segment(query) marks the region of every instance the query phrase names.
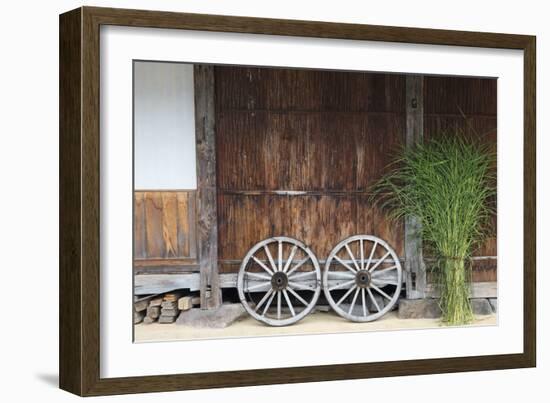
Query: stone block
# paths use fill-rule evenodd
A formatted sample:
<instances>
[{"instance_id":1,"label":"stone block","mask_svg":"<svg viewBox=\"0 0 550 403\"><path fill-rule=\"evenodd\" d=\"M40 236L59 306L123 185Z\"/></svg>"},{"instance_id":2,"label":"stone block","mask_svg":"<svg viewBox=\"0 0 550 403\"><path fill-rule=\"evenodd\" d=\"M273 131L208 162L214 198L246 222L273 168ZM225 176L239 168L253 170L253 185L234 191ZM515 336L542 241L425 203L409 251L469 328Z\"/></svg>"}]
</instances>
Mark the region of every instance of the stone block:
<instances>
[{"instance_id":1,"label":"stone block","mask_svg":"<svg viewBox=\"0 0 550 403\"><path fill-rule=\"evenodd\" d=\"M176 322L179 325L184 325L199 328L224 328L230 325L240 319L247 316L247 314L242 304L222 304L218 309L208 310L198 309L194 308L181 312Z\"/></svg>"},{"instance_id":2,"label":"stone block","mask_svg":"<svg viewBox=\"0 0 550 403\"><path fill-rule=\"evenodd\" d=\"M157 321L157 319L155 318L149 317L151 316L147 316L143 319L143 323L146 324L151 324Z\"/></svg>"},{"instance_id":3,"label":"stone block","mask_svg":"<svg viewBox=\"0 0 550 403\"><path fill-rule=\"evenodd\" d=\"M475 299L471 299L471 303L473 312L476 315L491 315L493 312L492 308L488 300L489 299L481 298L477 298Z\"/></svg>"},{"instance_id":4,"label":"stone block","mask_svg":"<svg viewBox=\"0 0 550 403\"><path fill-rule=\"evenodd\" d=\"M497 313L498 309L498 299L496 298L491 298L490 297L489 302L494 313Z\"/></svg>"},{"instance_id":5,"label":"stone block","mask_svg":"<svg viewBox=\"0 0 550 403\"><path fill-rule=\"evenodd\" d=\"M416 299L414 300L402 299L399 301L398 314L398 318L403 319L436 318L440 318L442 313L438 303L438 300L434 299Z\"/></svg>"},{"instance_id":6,"label":"stone block","mask_svg":"<svg viewBox=\"0 0 550 403\"><path fill-rule=\"evenodd\" d=\"M133 322L134 324L138 324L142 322L145 315L143 311L138 312L134 311L133 316Z\"/></svg>"},{"instance_id":7,"label":"stone block","mask_svg":"<svg viewBox=\"0 0 550 403\"><path fill-rule=\"evenodd\" d=\"M158 320L159 323L164 324L168 324L173 323L176 319L176 317L174 316L167 316L161 315Z\"/></svg>"}]
</instances>

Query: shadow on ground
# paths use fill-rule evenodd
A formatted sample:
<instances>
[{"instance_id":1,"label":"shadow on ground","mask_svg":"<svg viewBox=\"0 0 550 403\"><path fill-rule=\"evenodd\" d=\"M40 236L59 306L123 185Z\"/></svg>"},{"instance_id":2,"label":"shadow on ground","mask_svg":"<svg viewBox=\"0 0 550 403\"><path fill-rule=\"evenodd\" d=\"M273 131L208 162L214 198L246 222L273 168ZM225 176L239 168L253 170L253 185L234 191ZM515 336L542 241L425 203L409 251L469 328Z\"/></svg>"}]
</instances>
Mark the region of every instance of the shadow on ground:
<instances>
[{"instance_id":1,"label":"shadow on ground","mask_svg":"<svg viewBox=\"0 0 550 403\"><path fill-rule=\"evenodd\" d=\"M36 378L48 385L53 387L58 388L59 384L59 377L57 373L53 374L49 373L51 374L39 373L41 374L35 374Z\"/></svg>"}]
</instances>

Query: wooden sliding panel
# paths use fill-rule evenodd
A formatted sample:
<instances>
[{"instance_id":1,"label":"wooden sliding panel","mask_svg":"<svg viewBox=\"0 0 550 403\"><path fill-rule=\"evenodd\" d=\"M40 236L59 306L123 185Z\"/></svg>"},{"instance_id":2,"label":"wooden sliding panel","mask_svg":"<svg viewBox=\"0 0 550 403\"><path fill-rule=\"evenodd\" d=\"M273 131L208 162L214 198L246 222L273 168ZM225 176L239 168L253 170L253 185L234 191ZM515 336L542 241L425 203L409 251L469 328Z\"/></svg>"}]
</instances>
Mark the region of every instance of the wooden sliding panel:
<instances>
[{"instance_id":1,"label":"wooden sliding panel","mask_svg":"<svg viewBox=\"0 0 550 403\"><path fill-rule=\"evenodd\" d=\"M356 209L355 196L335 196L331 195L319 196L313 195L311 196L293 197L289 198L289 210L286 231L291 236L301 240L311 247L319 260L325 260L331 250L340 240L356 234L355 209Z\"/></svg>"},{"instance_id":2,"label":"wooden sliding panel","mask_svg":"<svg viewBox=\"0 0 550 403\"><path fill-rule=\"evenodd\" d=\"M197 257L196 222L196 191L134 191L134 267L139 268L150 267L153 272L155 267L197 267L198 262Z\"/></svg>"},{"instance_id":3,"label":"wooden sliding panel","mask_svg":"<svg viewBox=\"0 0 550 403\"><path fill-rule=\"evenodd\" d=\"M218 198L218 225L220 237L219 250L220 268L221 272L236 272L242 259L250 248L257 242L266 238L283 234L287 234L288 226L289 197L276 195L250 194L229 194L219 193Z\"/></svg>"},{"instance_id":4,"label":"wooden sliding panel","mask_svg":"<svg viewBox=\"0 0 550 403\"><path fill-rule=\"evenodd\" d=\"M379 74L260 68L218 67L216 71L216 118L219 256L224 272L238 269L238 264L251 246L270 236L285 235L302 240L314 250L320 260L324 260L334 246L344 238L360 233L380 235L401 253L403 249L403 229L400 222L392 222L368 200L368 192L390 162L393 151L403 142L405 127L405 76Z\"/></svg>"}]
</instances>

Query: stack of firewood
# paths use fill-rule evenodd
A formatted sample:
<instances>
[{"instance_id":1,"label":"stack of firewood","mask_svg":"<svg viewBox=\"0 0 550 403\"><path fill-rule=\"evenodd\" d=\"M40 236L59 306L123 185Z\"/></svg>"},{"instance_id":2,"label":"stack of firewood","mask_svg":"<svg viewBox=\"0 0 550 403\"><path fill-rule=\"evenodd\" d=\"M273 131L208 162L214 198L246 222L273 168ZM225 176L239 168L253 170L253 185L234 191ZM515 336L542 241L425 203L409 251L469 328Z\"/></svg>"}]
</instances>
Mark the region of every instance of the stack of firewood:
<instances>
[{"instance_id":1,"label":"stack of firewood","mask_svg":"<svg viewBox=\"0 0 550 403\"><path fill-rule=\"evenodd\" d=\"M139 298L135 297L134 298L134 303L133 320L134 324L137 324L142 322L143 321L145 316L145 312L149 303L150 298L149 297L137 299Z\"/></svg>"},{"instance_id":2,"label":"stack of firewood","mask_svg":"<svg viewBox=\"0 0 550 403\"><path fill-rule=\"evenodd\" d=\"M166 294L165 293L161 306L160 316L158 320L160 324L161 323L172 323L176 320L179 313L178 304L178 299L182 296L178 293L170 293Z\"/></svg>"},{"instance_id":3,"label":"stack of firewood","mask_svg":"<svg viewBox=\"0 0 550 403\"><path fill-rule=\"evenodd\" d=\"M158 296L150 299L148 306L146 310L146 315L143 321L143 323L149 324L155 322L160 317L161 311L161 305L163 301L163 296Z\"/></svg>"},{"instance_id":4,"label":"stack of firewood","mask_svg":"<svg viewBox=\"0 0 550 403\"><path fill-rule=\"evenodd\" d=\"M184 296L179 292L169 292L171 293L162 294L140 298L134 300L134 324L142 323L149 324L156 322L165 324L174 322L177 318L180 312L188 310L195 306L200 304L200 297L191 295Z\"/></svg>"}]
</instances>

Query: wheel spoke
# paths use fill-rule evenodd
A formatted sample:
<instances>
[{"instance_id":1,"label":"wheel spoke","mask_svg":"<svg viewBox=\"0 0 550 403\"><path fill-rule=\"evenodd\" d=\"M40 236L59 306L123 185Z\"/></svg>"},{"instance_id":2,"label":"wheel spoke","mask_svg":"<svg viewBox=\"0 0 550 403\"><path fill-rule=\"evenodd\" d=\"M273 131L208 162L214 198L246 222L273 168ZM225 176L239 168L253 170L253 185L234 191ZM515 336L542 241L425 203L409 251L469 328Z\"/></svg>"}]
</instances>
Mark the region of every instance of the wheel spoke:
<instances>
[{"instance_id":1,"label":"wheel spoke","mask_svg":"<svg viewBox=\"0 0 550 403\"><path fill-rule=\"evenodd\" d=\"M269 289L269 290L255 307L255 311L259 311L258 310L263 304L271 295L273 293L273 289Z\"/></svg>"},{"instance_id":2,"label":"wheel spoke","mask_svg":"<svg viewBox=\"0 0 550 403\"><path fill-rule=\"evenodd\" d=\"M390 271L397 270L397 266L396 265L380 270L376 271L372 273L373 278L375 278L382 274Z\"/></svg>"},{"instance_id":3,"label":"wheel spoke","mask_svg":"<svg viewBox=\"0 0 550 403\"><path fill-rule=\"evenodd\" d=\"M348 254L351 258L354 265L357 271L361 270L357 263L353 254L349 246L350 245L346 243L345 245L346 251L347 249Z\"/></svg>"},{"instance_id":4,"label":"wheel spoke","mask_svg":"<svg viewBox=\"0 0 550 403\"><path fill-rule=\"evenodd\" d=\"M264 245L264 249L269 261L272 268L273 272L276 272L277 270L277 266L276 266L272 256L269 249L267 245Z\"/></svg>"},{"instance_id":5,"label":"wheel spoke","mask_svg":"<svg viewBox=\"0 0 550 403\"><path fill-rule=\"evenodd\" d=\"M347 286L355 283L355 279L348 281L347 282L335 285L329 288L329 291L331 291L338 288L346 288Z\"/></svg>"},{"instance_id":6,"label":"wheel spoke","mask_svg":"<svg viewBox=\"0 0 550 403\"><path fill-rule=\"evenodd\" d=\"M363 316L365 316L365 318L368 314L367 311L368 313L367 307L365 294L365 288L362 288L361 290L362 300Z\"/></svg>"},{"instance_id":7,"label":"wheel spoke","mask_svg":"<svg viewBox=\"0 0 550 403\"><path fill-rule=\"evenodd\" d=\"M292 316L296 316L293 306L291 303L290 299L286 290L283 290L283 294L290 310Z\"/></svg>"},{"instance_id":8,"label":"wheel spoke","mask_svg":"<svg viewBox=\"0 0 550 403\"><path fill-rule=\"evenodd\" d=\"M271 281L271 277L259 273L249 272L245 272L246 275L251 277L254 278L269 281Z\"/></svg>"},{"instance_id":9,"label":"wheel spoke","mask_svg":"<svg viewBox=\"0 0 550 403\"><path fill-rule=\"evenodd\" d=\"M370 289L367 289L369 296L371 300L375 306L378 312L382 311L381 310L377 302Z\"/></svg>"},{"instance_id":10,"label":"wheel spoke","mask_svg":"<svg viewBox=\"0 0 550 403\"><path fill-rule=\"evenodd\" d=\"M270 326L280 326L292 324L304 318L314 307L319 297L322 288L321 273L317 257L308 247L298 240L284 236L277 236L262 240L251 247L240 264L236 285L239 299L243 304L245 309L253 318ZM345 272L348 270L340 269Z\"/></svg>"},{"instance_id":11,"label":"wheel spoke","mask_svg":"<svg viewBox=\"0 0 550 403\"><path fill-rule=\"evenodd\" d=\"M274 274L272 270L270 269L262 262L254 256L251 258L267 272L271 275L273 275Z\"/></svg>"},{"instance_id":12,"label":"wheel spoke","mask_svg":"<svg viewBox=\"0 0 550 403\"><path fill-rule=\"evenodd\" d=\"M402 270L401 263L396 253L388 243L374 235L358 234L349 237L339 242L330 252L326 261L321 284L326 298L334 312L340 316L354 322L367 322L376 319L386 313L396 304L402 288ZM311 284L309 280L303 283Z\"/></svg>"},{"instance_id":13,"label":"wheel spoke","mask_svg":"<svg viewBox=\"0 0 550 403\"><path fill-rule=\"evenodd\" d=\"M392 299L391 297L379 288L373 284L371 284L371 287L387 299L391 301Z\"/></svg>"},{"instance_id":14,"label":"wheel spoke","mask_svg":"<svg viewBox=\"0 0 550 403\"><path fill-rule=\"evenodd\" d=\"M304 305L307 306L310 304L305 300L291 288L287 288L288 292L289 292Z\"/></svg>"},{"instance_id":15,"label":"wheel spoke","mask_svg":"<svg viewBox=\"0 0 550 403\"><path fill-rule=\"evenodd\" d=\"M372 273L378 266L384 262L384 260L392 253L389 251L371 268L372 269L368 269L370 270L368 271Z\"/></svg>"},{"instance_id":16,"label":"wheel spoke","mask_svg":"<svg viewBox=\"0 0 550 403\"><path fill-rule=\"evenodd\" d=\"M269 282L262 282L260 283L247 288L248 293L249 292L255 289L261 288L266 286L270 286L271 283Z\"/></svg>"},{"instance_id":17,"label":"wheel spoke","mask_svg":"<svg viewBox=\"0 0 550 403\"><path fill-rule=\"evenodd\" d=\"M372 259L374 255L375 250L378 244L377 240L376 242L375 240L368 259L365 269L368 269L372 261Z\"/></svg>"},{"instance_id":18,"label":"wheel spoke","mask_svg":"<svg viewBox=\"0 0 550 403\"><path fill-rule=\"evenodd\" d=\"M263 269L270 274L273 275L273 271L268 267L259 259L255 256L252 256L252 260L253 260Z\"/></svg>"},{"instance_id":19,"label":"wheel spoke","mask_svg":"<svg viewBox=\"0 0 550 403\"><path fill-rule=\"evenodd\" d=\"M288 276L289 276L299 268L311 258L308 256L306 256L306 257L295 265L291 270L286 273L287 275Z\"/></svg>"},{"instance_id":20,"label":"wheel spoke","mask_svg":"<svg viewBox=\"0 0 550 403\"><path fill-rule=\"evenodd\" d=\"M265 306L261 316L264 317L272 302L276 294L277 293L272 292L272 293L268 301Z\"/></svg>"},{"instance_id":21,"label":"wheel spoke","mask_svg":"<svg viewBox=\"0 0 550 403\"><path fill-rule=\"evenodd\" d=\"M282 271L282 267L283 251L283 246L282 241L278 241L278 271Z\"/></svg>"},{"instance_id":22,"label":"wheel spoke","mask_svg":"<svg viewBox=\"0 0 550 403\"><path fill-rule=\"evenodd\" d=\"M359 288L356 288L356 290L354 296L352 300L352 302L348 310L348 315L351 315L351 311L352 312L356 302L357 297L359 293Z\"/></svg>"},{"instance_id":23,"label":"wheel spoke","mask_svg":"<svg viewBox=\"0 0 550 403\"><path fill-rule=\"evenodd\" d=\"M336 304L336 306L338 306L348 297L351 292L355 290L356 286L350 288L340 299Z\"/></svg>"},{"instance_id":24,"label":"wheel spoke","mask_svg":"<svg viewBox=\"0 0 550 403\"><path fill-rule=\"evenodd\" d=\"M277 319L280 319L281 317L281 292L279 291L277 291Z\"/></svg>"},{"instance_id":25,"label":"wheel spoke","mask_svg":"<svg viewBox=\"0 0 550 403\"><path fill-rule=\"evenodd\" d=\"M297 249L297 247L298 246L294 245L291 250L291 252L287 261L283 269L283 272L286 273L291 264Z\"/></svg>"},{"instance_id":26,"label":"wheel spoke","mask_svg":"<svg viewBox=\"0 0 550 403\"><path fill-rule=\"evenodd\" d=\"M353 274L357 273L357 271L342 260L337 256L335 254L334 258L341 264L346 268L352 272Z\"/></svg>"},{"instance_id":27,"label":"wheel spoke","mask_svg":"<svg viewBox=\"0 0 550 403\"><path fill-rule=\"evenodd\" d=\"M363 239L360 239L360 266L362 271L364 268L365 261L364 260L364 248Z\"/></svg>"}]
</instances>

